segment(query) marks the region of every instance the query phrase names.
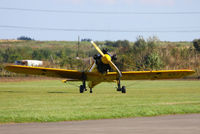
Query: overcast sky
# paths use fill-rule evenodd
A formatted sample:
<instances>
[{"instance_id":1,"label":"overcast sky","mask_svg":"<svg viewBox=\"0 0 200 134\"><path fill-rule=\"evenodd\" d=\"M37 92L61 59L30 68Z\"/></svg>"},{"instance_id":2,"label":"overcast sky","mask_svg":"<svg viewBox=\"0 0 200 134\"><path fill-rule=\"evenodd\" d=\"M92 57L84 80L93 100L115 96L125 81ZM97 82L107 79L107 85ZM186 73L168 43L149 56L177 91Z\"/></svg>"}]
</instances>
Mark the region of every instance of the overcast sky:
<instances>
[{"instance_id":1,"label":"overcast sky","mask_svg":"<svg viewBox=\"0 0 200 134\"><path fill-rule=\"evenodd\" d=\"M146 38L153 36L157 36L160 40L167 41L191 41L196 38L200 38L200 8L199 10L200 0L0 0L0 39L15 39L20 36L24 35L38 40L77 40L78 36L81 38L90 38L94 40L125 40L135 41L138 36L142 36ZM141 14L135 14L135 12L139 13ZM34 9L31 12L30 9Z\"/></svg>"}]
</instances>

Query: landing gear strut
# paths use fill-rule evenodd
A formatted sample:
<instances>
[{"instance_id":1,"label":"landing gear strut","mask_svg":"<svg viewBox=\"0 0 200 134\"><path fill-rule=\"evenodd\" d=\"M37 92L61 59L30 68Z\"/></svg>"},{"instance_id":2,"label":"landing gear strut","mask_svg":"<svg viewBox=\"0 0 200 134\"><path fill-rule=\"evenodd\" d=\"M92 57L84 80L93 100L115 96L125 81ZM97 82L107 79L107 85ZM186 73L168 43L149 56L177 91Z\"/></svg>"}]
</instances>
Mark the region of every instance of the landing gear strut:
<instances>
[{"instance_id":1,"label":"landing gear strut","mask_svg":"<svg viewBox=\"0 0 200 134\"><path fill-rule=\"evenodd\" d=\"M82 92L87 91L86 87L86 83L84 78L83 83L84 84L80 85L80 93L84 93Z\"/></svg>"},{"instance_id":2,"label":"landing gear strut","mask_svg":"<svg viewBox=\"0 0 200 134\"><path fill-rule=\"evenodd\" d=\"M80 93L84 93L82 92L87 91L86 86L86 80L84 78L83 83L84 84L80 85ZM90 93L93 93L92 88L90 88Z\"/></svg>"},{"instance_id":3,"label":"landing gear strut","mask_svg":"<svg viewBox=\"0 0 200 134\"><path fill-rule=\"evenodd\" d=\"M122 93L126 93L126 87L124 86L121 87L120 78L117 80L117 84L118 88L117 86L117 91L121 91Z\"/></svg>"}]
</instances>

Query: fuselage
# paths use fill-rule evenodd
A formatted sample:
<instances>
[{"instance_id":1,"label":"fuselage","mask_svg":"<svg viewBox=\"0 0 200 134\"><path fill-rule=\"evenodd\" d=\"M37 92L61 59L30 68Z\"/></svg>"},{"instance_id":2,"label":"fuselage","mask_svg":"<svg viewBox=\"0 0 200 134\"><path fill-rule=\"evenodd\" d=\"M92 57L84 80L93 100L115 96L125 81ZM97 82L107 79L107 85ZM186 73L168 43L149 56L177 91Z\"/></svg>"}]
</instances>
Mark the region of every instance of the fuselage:
<instances>
[{"instance_id":1,"label":"fuselage","mask_svg":"<svg viewBox=\"0 0 200 134\"><path fill-rule=\"evenodd\" d=\"M106 60L105 58L109 59L110 60L112 59L110 54L106 53L105 56L105 57L103 57L100 55L99 54L94 56L94 60L89 69L88 68L88 72L94 72L99 73L99 77L101 77L98 79L93 81L89 81L88 83L88 87L90 88L94 88L93 87L101 82L103 82L101 78L102 77L100 76L106 75L110 70L111 72L111 68L107 61ZM106 81L108 80L103 80Z\"/></svg>"}]
</instances>

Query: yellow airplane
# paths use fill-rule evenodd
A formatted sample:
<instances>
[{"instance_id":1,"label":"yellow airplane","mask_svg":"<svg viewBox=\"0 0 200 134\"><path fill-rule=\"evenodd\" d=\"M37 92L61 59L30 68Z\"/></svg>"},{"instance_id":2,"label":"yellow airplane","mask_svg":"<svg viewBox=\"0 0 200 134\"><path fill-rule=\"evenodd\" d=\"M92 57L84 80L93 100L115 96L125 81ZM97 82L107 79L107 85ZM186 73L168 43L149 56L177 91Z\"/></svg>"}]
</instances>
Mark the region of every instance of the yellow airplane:
<instances>
[{"instance_id":1,"label":"yellow airplane","mask_svg":"<svg viewBox=\"0 0 200 134\"><path fill-rule=\"evenodd\" d=\"M86 86L86 81L88 82L88 86L90 89L90 93L93 93L92 88L96 86L98 84L102 82L117 82L117 91L119 91L123 93L126 93L126 88L125 86L121 86L121 80L147 80L168 79L176 79L184 77L192 74L196 71L190 70L170 70L148 71L131 71L121 72L117 67L117 66L111 61L116 60L116 55L111 56L106 49L102 49L104 50L102 52L99 47L92 41L91 40L92 45L96 48L96 50L100 53L94 56L94 58L95 62L93 62L87 71L83 71L83 72L76 70L59 69L53 68L35 67L19 65L10 65L5 67L5 69L12 72L19 73L35 75L41 75L51 77L55 77L64 78L68 80L81 81L82 81L82 85L80 85L80 93L87 91ZM111 72L111 68L113 71L115 72Z\"/></svg>"}]
</instances>

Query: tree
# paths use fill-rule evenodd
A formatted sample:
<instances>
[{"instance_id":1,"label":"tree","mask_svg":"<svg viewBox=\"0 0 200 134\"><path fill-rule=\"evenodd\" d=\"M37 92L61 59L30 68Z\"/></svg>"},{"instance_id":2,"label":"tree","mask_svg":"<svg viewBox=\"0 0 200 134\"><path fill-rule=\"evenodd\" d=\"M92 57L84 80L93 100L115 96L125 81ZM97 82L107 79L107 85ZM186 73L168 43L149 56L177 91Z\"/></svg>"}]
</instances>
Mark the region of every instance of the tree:
<instances>
[{"instance_id":1,"label":"tree","mask_svg":"<svg viewBox=\"0 0 200 134\"><path fill-rule=\"evenodd\" d=\"M119 40L115 42L111 41L106 41L105 44L106 46L119 47L124 47L125 48L130 46L130 44L128 40Z\"/></svg>"},{"instance_id":2,"label":"tree","mask_svg":"<svg viewBox=\"0 0 200 134\"><path fill-rule=\"evenodd\" d=\"M137 70L150 70L159 69L163 67L163 63L156 49L157 44L159 41L157 37L150 38L146 41L142 36L139 36L134 44L132 54L133 52L133 57L134 57Z\"/></svg>"},{"instance_id":3,"label":"tree","mask_svg":"<svg viewBox=\"0 0 200 134\"><path fill-rule=\"evenodd\" d=\"M163 67L164 66L162 61L160 57L157 53L152 53L150 54L145 56L144 61L145 59L144 64L145 62L145 67L148 71L149 69L152 70L157 70Z\"/></svg>"},{"instance_id":4,"label":"tree","mask_svg":"<svg viewBox=\"0 0 200 134\"><path fill-rule=\"evenodd\" d=\"M21 36L16 39L18 40L35 40L29 37L23 36Z\"/></svg>"},{"instance_id":5,"label":"tree","mask_svg":"<svg viewBox=\"0 0 200 134\"><path fill-rule=\"evenodd\" d=\"M127 40L120 40L116 41L113 45L113 47L129 47L129 41Z\"/></svg>"},{"instance_id":6,"label":"tree","mask_svg":"<svg viewBox=\"0 0 200 134\"><path fill-rule=\"evenodd\" d=\"M114 42L110 41L106 40L108 41L105 41L105 45L108 46L113 46Z\"/></svg>"},{"instance_id":7,"label":"tree","mask_svg":"<svg viewBox=\"0 0 200 134\"><path fill-rule=\"evenodd\" d=\"M200 39L197 39L193 41L193 45L198 52L200 52Z\"/></svg>"}]
</instances>

